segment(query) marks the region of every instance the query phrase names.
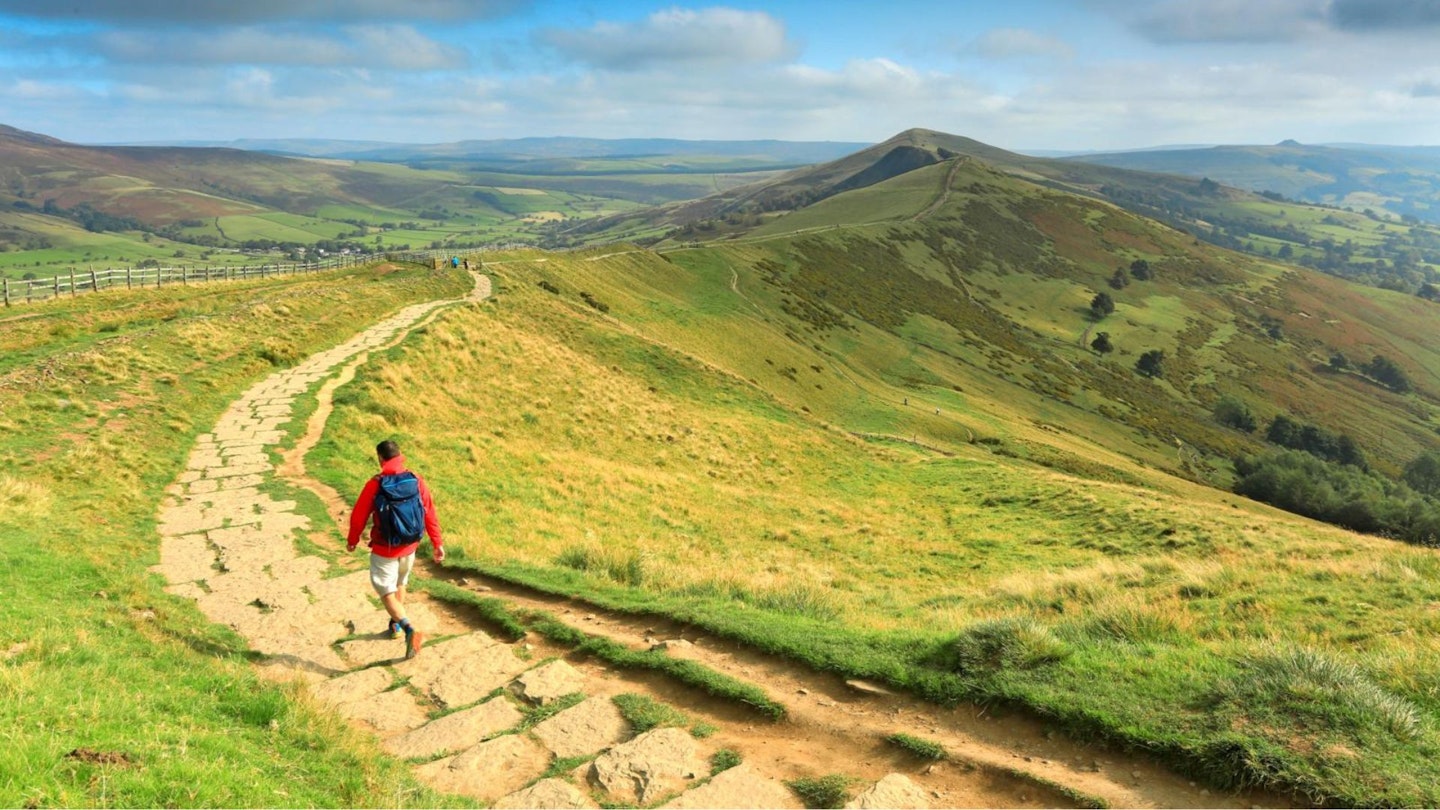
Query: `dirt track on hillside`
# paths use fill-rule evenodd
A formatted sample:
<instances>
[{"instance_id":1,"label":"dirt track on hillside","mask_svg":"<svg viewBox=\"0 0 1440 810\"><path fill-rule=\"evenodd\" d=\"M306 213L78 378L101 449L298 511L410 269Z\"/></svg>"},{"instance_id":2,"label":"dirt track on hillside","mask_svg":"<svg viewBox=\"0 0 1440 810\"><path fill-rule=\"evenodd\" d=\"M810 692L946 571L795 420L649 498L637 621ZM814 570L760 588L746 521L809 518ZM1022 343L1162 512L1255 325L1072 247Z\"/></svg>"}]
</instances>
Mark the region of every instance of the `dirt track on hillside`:
<instances>
[{"instance_id":1,"label":"dirt track on hillside","mask_svg":"<svg viewBox=\"0 0 1440 810\"><path fill-rule=\"evenodd\" d=\"M594 806L594 800L637 802L597 776L599 763L629 745L626 732L588 732L559 721L593 703L588 701L523 734L502 736L513 710L491 694L537 672L536 663L561 656L578 674L569 687L595 699L628 692L650 695L716 727L713 736L679 745L699 747L691 759L725 748L740 752L746 765L703 785L705 773L645 774L677 806L801 806L781 783L799 777L840 774L854 778L856 794L900 773L916 788L905 796L873 799L889 806L976 807L1076 806L1095 799L1116 807L1235 807L1288 805L1272 796L1213 794L1143 757L1073 741L1035 719L969 706L941 708L901 695L887 694L754 651L667 620L625 615L421 561L415 573L503 600L516 609L544 609L577 628L641 650L664 640L670 654L691 659L760 688L787 708L790 717L778 723L655 674L614 669L591 660L577 660L533 637L509 645L491 638L477 616L415 594L410 615L436 639L413 661L399 660L400 643L375 637L386 620L371 596L363 555L345 556L334 526L344 526L349 506L336 492L308 476L303 462L331 414L333 393L374 350L399 342L447 301L408 309L346 344L257 385L197 445L188 470L172 488L161 510L162 565L174 593L191 596L213 621L229 624L266 656L261 666L275 677L304 679L320 699L382 738L386 749L417 762L417 774L438 788L512 806ZM272 474L314 491L323 499L334 525L320 528L259 489ZM283 441L277 427L292 417L295 395L318 386L319 404L302 437L276 468L263 452ZM598 753L601 758L549 786L545 799L523 787L565 751ZM952 758L926 765L882 740L896 731L939 742ZM338 557L351 574L327 577L330 561L296 549L291 556L277 554L273 536L296 533ZM506 718L439 743L425 733L492 709ZM488 295L488 282L477 276L476 301ZM737 793L713 793L723 781ZM604 713L608 700L590 707Z\"/></svg>"}]
</instances>

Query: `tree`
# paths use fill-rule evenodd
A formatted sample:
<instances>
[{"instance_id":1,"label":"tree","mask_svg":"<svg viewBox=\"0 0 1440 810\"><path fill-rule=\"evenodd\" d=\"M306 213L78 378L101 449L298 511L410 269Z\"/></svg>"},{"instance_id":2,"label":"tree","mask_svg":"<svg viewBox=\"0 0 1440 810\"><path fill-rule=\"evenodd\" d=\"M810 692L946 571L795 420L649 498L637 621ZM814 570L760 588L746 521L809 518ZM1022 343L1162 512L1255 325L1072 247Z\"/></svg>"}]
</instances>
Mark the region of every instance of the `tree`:
<instances>
[{"instance_id":1,"label":"tree","mask_svg":"<svg viewBox=\"0 0 1440 810\"><path fill-rule=\"evenodd\" d=\"M1337 351L1329 358L1329 366L1332 371L1341 372L1349 368L1349 360L1343 353Z\"/></svg>"},{"instance_id":2,"label":"tree","mask_svg":"<svg viewBox=\"0 0 1440 810\"><path fill-rule=\"evenodd\" d=\"M1091 348L1098 353L1103 354L1112 352L1114 348L1111 342L1108 332L1099 332L1091 343Z\"/></svg>"},{"instance_id":3,"label":"tree","mask_svg":"<svg viewBox=\"0 0 1440 810\"><path fill-rule=\"evenodd\" d=\"M1370 362L1363 367L1363 372L1386 387L1398 393L1405 393L1411 390L1412 386L1408 376L1395 362L1381 355L1376 355Z\"/></svg>"},{"instance_id":4,"label":"tree","mask_svg":"<svg viewBox=\"0 0 1440 810\"><path fill-rule=\"evenodd\" d=\"M1237 398L1230 396L1225 396L1218 401L1213 410L1213 415L1217 422L1250 433L1255 431L1258 424L1253 414L1247 404Z\"/></svg>"},{"instance_id":5,"label":"tree","mask_svg":"<svg viewBox=\"0 0 1440 810\"><path fill-rule=\"evenodd\" d=\"M1162 376L1164 355L1163 350L1155 349L1144 352L1137 361L1135 368L1138 373L1149 378L1156 378Z\"/></svg>"},{"instance_id":6,"label":"tree","mask_svg":"<svg viewBox=\"0 0 1440 810\"><path fill-rule=\"evenodd\" d=\"M1130 274L1137 280L1149 280L1153 278L1153 272L1151 267L1147 260L1143 259L1135 259L1130 266Z\"/></svg>"},{"instance_id":7,"label":"tree","mask_svg":"<svg viewBox=\"0 0 1440 810\"><path fill-rule=\"evenodd\" d=\"M1115 310L1115 303L1112 297L1108 293L1102 292L1096 295L1092 300L1090 305L1091 313L1095 320L1101 320L1106 316Z\"/></svg>"},{"instance_id":8,"label":"tree","mask_svg":"<svg viewBox=\"0 0 1440 810\"><path fill-rule=\"evenodd\" d=\"M1124 268L1117 268L1115 272L1109 280L1109 285L1114 289L1119 290L1124 288L1129 285L1130 281L1129 276Z\"/></svg>"},{"instance_id":9,"label":"tree","mask_svg":"<svg viewBox=\"0 0 1440 810\"><path fill-rule=\"evenodd\" d=\"M1273 419L1267 431L1266 439L1270 442L1285 447L1298 447L1300 433L1303 426L1283 414L1278 414Z\"/></svg>"},{"instance_id":10,"label":"tree","mask_svg":"<svg viewBox=\"0 0 1440 810\"><path fill-rule=\"evenodd\" d=\"M1435 497L1440 497L1440 453L1428 450L1423 452L1406 467L1403 474L1403 480L1418 492Z\"/></svg>"}]
</instances>

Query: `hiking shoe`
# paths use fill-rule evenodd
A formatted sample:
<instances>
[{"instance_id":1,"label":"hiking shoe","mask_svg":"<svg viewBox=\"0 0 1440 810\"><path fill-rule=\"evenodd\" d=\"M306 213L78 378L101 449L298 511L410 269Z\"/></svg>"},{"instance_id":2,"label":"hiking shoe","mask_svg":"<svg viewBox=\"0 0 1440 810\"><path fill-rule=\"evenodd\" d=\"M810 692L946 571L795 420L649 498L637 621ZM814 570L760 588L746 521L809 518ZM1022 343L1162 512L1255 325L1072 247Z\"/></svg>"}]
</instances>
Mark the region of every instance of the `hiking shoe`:
<instances>
[{"instance_id":1,"label":"hiking shoe","mask_svg":"<svg viewBox=\"0 0 1440 810\"><path fill-rule=\"evenodd\" d=\"M426 637L424 633L411 629L407 629L405 633L405 640L406 646L405 659L408 660L412 659L418 655Z\"/></svg>"},{"instance_id":2,"label":"hiking shoe","mask_svg":"<svg viewBox=\"0 0 1440 810\"><path fill-rule=\"evenodd\" d=\"M393 639L398 638L401 628L398 622L392 619L388 623L387 630L383 632L383 637L387 639Z\"/></svg>"}]
</instances>

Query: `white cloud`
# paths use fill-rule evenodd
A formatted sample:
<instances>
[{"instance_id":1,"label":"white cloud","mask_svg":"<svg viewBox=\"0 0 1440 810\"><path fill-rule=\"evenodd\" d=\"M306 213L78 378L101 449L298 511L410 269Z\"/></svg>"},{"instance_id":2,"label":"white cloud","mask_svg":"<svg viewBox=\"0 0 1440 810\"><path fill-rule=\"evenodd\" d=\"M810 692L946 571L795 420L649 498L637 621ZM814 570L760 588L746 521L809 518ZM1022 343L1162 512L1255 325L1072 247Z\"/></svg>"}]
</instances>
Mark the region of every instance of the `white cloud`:
<instances>
[{"instance_id":1,"label":"white cloud","mask_svg":"<svg viewBox=\"0 0 1440 810\"><path fill-rule=\"evenodd\" d=\"M53 82L45 82L28 79L17 79L7 88L0 92L0 95L25 102L79 100L85 95L81 89L70 84Z\"/></svg>"},{"instance_id":2,"label":"white cloud","mask_svg":"<svg viewBox=\"0 0 1440 810\"><path fill-rule=\"evenodd\" d=\"M377 20L469 20L489 18L507 13L528 4L517 0L351 0L64 0L0 0L0 13L23 17L77 21L103 21L108 23L177 26L302 21L313 21L346 24Z\"/></svg>"},{"instance_id":3,"label":"white cloud","mask_svg":"<svg viewBox=\"0 0 1440 810\"><path fill-rule=\"evenodd\" d=\"M358 66L404 70L427 70L463 67L468 57L462 50L438 42L407 26L386 26L372 25L347 27L334 34L271 30L257 27L222 29L212 32L167 32L142 34L134 31L103 32L95 36L92 51L116 63L165 64Z\"/></svg>"},{"instance_id":4,"label":"white cloud","mask_svg":"<svg viewBox=\"0 0 1440 810\"><path fill-rule=\"evenodd\" d=\"M547 29L537 32L538 39L573 60L610 70L635 70L664 65L703 64L750 64L780 61L793 55L797 48L788 40L784 24L767 13L716 7L696 11L677 8L656 12L640 23L599 22L587 30Z\"/></svg>"},{"instance_id":5,"label":"white cloud","mask_svg":"<svg viewBox=\"0 0 1440 810\"><path fill-rule=\"evenodd\" d=\"M1126 12L1136 30L1154 41L1164 43L1267 42L1292 40L1323 29L1325 12L1330 0L1163 0L1135 11L1132 6Z\"/></svg>"},{"instance_id":6,"label":"white cloud","mask_svg":"<svg viewBox=\"0 0 1440 810\"><path fill-rule=\"evenodd\" d=\"M1029 29L1017 28L1001 28L989 31L974 40L963 50L991 59L1029 58L1034 57L1068 59L1074 56L1073 48L1058 38L1042 34Z\"/></svg>"}]
</instances>

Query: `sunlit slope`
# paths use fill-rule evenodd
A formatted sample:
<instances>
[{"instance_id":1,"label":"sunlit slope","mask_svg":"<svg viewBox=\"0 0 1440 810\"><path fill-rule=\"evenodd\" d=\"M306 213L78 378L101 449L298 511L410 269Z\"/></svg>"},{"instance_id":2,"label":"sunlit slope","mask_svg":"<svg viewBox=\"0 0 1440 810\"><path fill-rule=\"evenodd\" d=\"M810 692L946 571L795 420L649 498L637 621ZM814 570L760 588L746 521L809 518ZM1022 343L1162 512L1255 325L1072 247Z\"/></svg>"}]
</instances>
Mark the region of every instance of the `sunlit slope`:
<instances>
[{"instance_id":1,"label":"sunlit slope","mask_svg":"<svg viewBox=\"0 0 1440 810\"><path fill-rule=\"evenodd\" d=\"M729 282L767 313L773 330L791 335L792 351L821 355L859 375L876 374L906 394L959 417L982 418L994 398L1026 414L1025 421L1068 430L1101 446L1223 486L1226 461L1237 451L1256 446L1254 438L1214 423L1211 410L1223 395L1243 400L1263 423L1280 412L1356 438L1379 468L1395 473L1434 437L1437 347L1429 338L1440 307L1412 296L1352 285L1321 274L1275 265L1217 249L1101 202L1036 186L970 160L921 169L864 190L835 196L758 229L751 236L663 253L668 262ZM1420 394L1398 396L1352 373L1335 373L1326 366L1336 351L1362 363L1378 354L1395 359L1415 381ZM776 393L794 390L793 405L827 409L826 395L768 371ZM1165 352L1165 373L1153 382L1134 373L1137 357L1151 349ZM1139 259L1149 263L1155 278L1113 288L1114 275ZM716 295L678 279L671 285L690 310ZM1097 322L1089 306L1101 291L1114 299L1116 311ZM1103 357L1089 346L1098 333L1107 332L1116 351ZM695 351L714 340L712 329L696 329ZM783 367L804 368L817 360L798 355ZM740 371L766 381L765 368Z\"/></svg>"},{"instance_id":2,"label":"sunlit slope","mask_svg":"<svg viewBox=\"0 0 1440 810\"><path fill-rule=\"evenodd\" d=\"M1226 258L1098 204L1036 191L1011 208L955 195L927 220L665 254L626 250L486 257L500 291L493 302L446 316L415 341L373 364L345 390L313 466L347 492L374 467L368 450L380 437L397 436L439 493L449 542L483 570L616 606L668 613L831 670L886 680L938 699L987 696L1029 705L1072 729L1154 749L1217 784L1267 783L1353 804L1440 801L1429 760L1436 752L1435 634L1440 568L1432 552L1316 525L1170 474L1223 478L1219 456L1197 462L1177 453L1173 436L1241 447L1252 441L1208 423L1197 392L1227 384L1259 397L1274 387L1314 401L1349 385L1297 366L1297 381L1275 381L1305 350L1251 336L1246 313L1222 310L1232 298L1289 307L1298 282L1277 271ZM1130 358L1091 360L1073 340L1085 327L1083 284L1110 264L1066 257L1073 242L1103 253L1104 241L1168 268L1131 307L1134 332L1168 337L1214 324L1175 385L1134 377ZM1010 221L1015 234L1057 232L1021 258L990 251L985 269L970 269L963 230L974 221ZM1391 417L1381 399L1357 387L1350 395L1368 415L1419 431L1415 415ZM955 235L915 244L904 231L948 220ZM1045 218L1053 206L1079 206L1078 232ZM1414 316L1369 290L1365 301L1402 323ZM1356 340L1383 341L1388 333L1357 319L1347 324ZM1337 310L1355 292L1321 288ZM958 281L933 257L948 245Z\"/></svg>"}]
</instances>

